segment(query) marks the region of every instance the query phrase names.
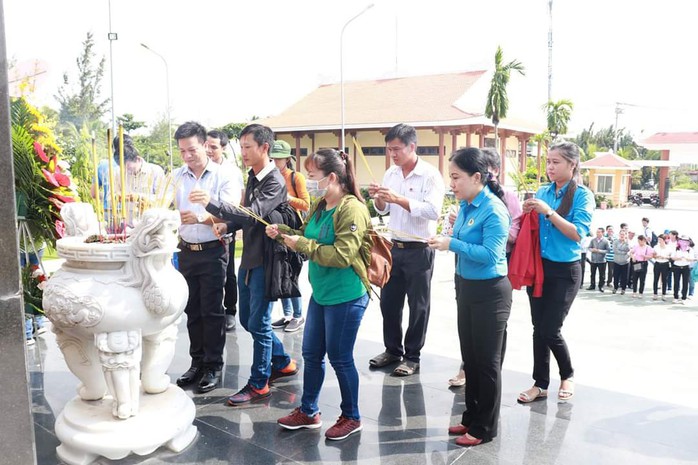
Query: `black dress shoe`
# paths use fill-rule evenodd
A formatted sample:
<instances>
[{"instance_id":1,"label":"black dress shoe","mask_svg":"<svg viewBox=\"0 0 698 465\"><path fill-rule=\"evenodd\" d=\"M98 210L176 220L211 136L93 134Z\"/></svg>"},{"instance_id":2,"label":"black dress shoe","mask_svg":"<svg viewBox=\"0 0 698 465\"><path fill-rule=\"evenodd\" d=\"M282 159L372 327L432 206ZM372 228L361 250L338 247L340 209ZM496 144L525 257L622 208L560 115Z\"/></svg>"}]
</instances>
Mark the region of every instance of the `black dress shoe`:
<instances>
[{"instance_id":1,"label":"black dress shoe","mask_svg":"<svg viewBox=\"0 0 698 465\"><path fill-rule=\"evenodd\" d=\"M176 384L181 387L187 386L199 381L204 371L202 367L196 366L191 366L185 373L176 380Z\"/></svg>"},{"instance_id":2,"label":"black dress shoe","mask_svg":"<svg viewBox=\"0 0 698 465\"><path fill-rule=\"evenodd\" d=\"M590 286L586 289L589 290L595 290L595 286Z\"/></svg>"},{"instance_id":3,"label":"black dress shoe","mask_svg":"<svg viewBox=\"0 0 698 465\"><path fill-rule=\"evenodd\" d=\"M235 316L233 315L226 315L226 332L230 332L236 328L236 323Z\"/></svg>"},{"instance_id":4,"label":"black dress shoe","mask_svg":"<svg viewBox=\"0 0 698 465\"><path fill-rule=\"evenodd\" d=\"M211 391L217 387L220 382L221 372L213 369L206 369L198 385L197 393L205 393Z\"/></svg>"}]
</instances>

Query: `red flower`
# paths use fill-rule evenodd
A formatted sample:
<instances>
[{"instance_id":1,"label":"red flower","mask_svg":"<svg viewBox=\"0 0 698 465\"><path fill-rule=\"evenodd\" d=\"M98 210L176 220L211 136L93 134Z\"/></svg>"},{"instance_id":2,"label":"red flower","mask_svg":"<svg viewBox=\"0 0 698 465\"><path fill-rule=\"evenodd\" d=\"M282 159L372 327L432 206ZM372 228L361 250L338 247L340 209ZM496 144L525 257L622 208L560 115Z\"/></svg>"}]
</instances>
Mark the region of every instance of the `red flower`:
<instances>
[{"instance_id":1,"label":"red flower","mask_svg":"<svg viewBox=\"0 0 698 465\"><path fill-rule=\"evenodd\" d=\"M73 197L65 196L57 194L54 193L53 196L59 200L65 203L75 202L75 200Z\"/></svg>"},{"instance_id":2,"label":"red flower","mask_svg":"<svg viewBox=\"0 0 698 465\"><path fill-rule=\"evenodd\" d=\"M62 239L65 235L65 224L60 220L56 220L55 223L55 228L57 235Z\"/></svg>"},{"instance_id":3,"label":"red flower","mask_svg":"<svg viewBox=\"0 0 698 465\"><path fill-rule=\"evenodd\" d=\"M59 172L55 172L54 175L55 180L57 181L60 186L66 187L70 186L71 181L69 177Z\"/></svg>"},{"instance_id":4,"label":"red flower","mask_svg":"<svg viewBox=\"0 0 698 465\"><path fill-rule=\"evenodd\" d=\"M51 184L56 187L60 187L60 185L53 174L47 170L46 169L42 169L42 173L43 173L45 179Z\"/></svg>"},{"instance_id":5,"label":"red flower","mask_svg":"<svg viewBox=\"0 0 698 465\"><path fill-rule=\"evenodd\" d=\"M36 152L39 157L43 162L47 163L49 160L42 147L38 142L34 142L34 148Z\"/></svg>"}]
</instances>

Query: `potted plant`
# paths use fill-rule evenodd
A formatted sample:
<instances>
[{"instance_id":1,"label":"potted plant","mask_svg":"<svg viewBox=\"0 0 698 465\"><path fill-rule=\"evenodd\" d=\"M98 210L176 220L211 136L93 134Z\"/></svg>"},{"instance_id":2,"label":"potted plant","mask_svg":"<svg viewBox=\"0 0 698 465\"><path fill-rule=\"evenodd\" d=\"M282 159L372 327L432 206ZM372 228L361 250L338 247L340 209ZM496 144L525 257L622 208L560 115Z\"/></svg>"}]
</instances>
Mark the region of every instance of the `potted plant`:
<instances>
[{"instance_id":1,"label":"potted plant","mask_svg":"<svg viewBox=\"0 0 698 465\"><path fill-rule=\"evenodd\" d=\"M596 194L595 197L596 207L600 209L604 210L608 208L608 202L607 197L603 194Z\"/></svg>"}]
</instances>

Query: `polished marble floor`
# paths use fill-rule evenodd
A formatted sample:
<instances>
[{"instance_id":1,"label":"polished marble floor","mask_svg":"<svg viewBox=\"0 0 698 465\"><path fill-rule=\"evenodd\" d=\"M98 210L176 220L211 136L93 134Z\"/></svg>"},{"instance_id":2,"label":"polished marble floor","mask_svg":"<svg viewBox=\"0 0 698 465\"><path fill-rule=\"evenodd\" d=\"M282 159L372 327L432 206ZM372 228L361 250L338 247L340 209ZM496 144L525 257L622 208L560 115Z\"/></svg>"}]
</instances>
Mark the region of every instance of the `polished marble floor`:
<instances>
[{"instance_id":1,"label":"polished marble floor","mask_svg":"<svg viewBox=\"0 0 698 465\"><path fill-rule=\"evenodd\" d=\"M432 316L420 374L406 378L392 377L389 370L370 370L367 361L382 350L380 309L375 301L369 305L354 352L361 379L360 405L364 431L341 442L326 441L323 434L339 414L339 390L330 365L320 400L324 424L320 430L283 431L275 421L299 404L302 386L301 376L277 382L268 401L245 408L227 407L224 400L246 383L251 359L252 338L241 327L228 334L224 386L204 395L190 393L197 408L196 424L199 434L194 443L178 455L161 449L146 457L132 456L119 461L99 460L98 464L331 464L530 464L541 465L610 464L659 465L698 463L697 354L698 310L694 301L683 309L586 291L580 292L565 329L577 370L577 393L570 403L558 404L554 395L560 381L553 380L550 399L523 406L515 402L517 392L531 385L530 322L525 295L517 291L509 325L509 341L503 376L503 390L499 435L493 442L472 448L459 448L447 434L447 426L457 422L464 407L463 388L449 388L446 382L458 369L452 283L452 255L438 255ZM59 445L53 431L56 416L74 395L77 381L68 371L50 331L27 349L39 465L59 464L54 449ZM173 379L189 367L186 327L181 323L176 357L169 372ZM302 333L277 332L290 354L300 361Z\"/></svg>"}]
</instances>

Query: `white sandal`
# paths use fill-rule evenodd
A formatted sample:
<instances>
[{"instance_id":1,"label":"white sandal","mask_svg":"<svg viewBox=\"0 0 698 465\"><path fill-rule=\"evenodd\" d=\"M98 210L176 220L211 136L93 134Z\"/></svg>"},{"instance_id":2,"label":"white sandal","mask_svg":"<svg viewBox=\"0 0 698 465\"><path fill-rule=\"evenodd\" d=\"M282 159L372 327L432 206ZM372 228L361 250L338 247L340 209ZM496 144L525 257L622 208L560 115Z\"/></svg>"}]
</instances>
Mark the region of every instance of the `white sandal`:
<instances>
[{"instance_id":1,"label":"white sandal","mask_svg":"<svg viewBox=\"0 0 698 465\"><path fill-rule=\"evenodd\" d=\"M566 389L560 389L558 392L558 401L561 402L565 402L573 398L574 396L574 379L572 378L568 378L568 379L561 381L561 386L562 388L562 383L566 381L573 384L572 385L573 390Z\"/></svg>"},{"instance_id":2,"label":"white sandal","mask_svg":"<svg viewBox=\"0 0 698 465\"><path fill-rule=\"evenodd\" d=\"M451 377L448 381L449 386L453 387L457 387L464 386L466 383L466 379L465 374L463 369L461 369L457 375L452 378Z\"/></svg>"},{"instance_id":3,"label":"white sandal","mask_svg":"<svg viewBox=\"0 0 698 465\"><path fill-rule=\"evenodd\" d=\"M533 386L532 388L526 391L521 392L517 400L521 403L529 403L538 400L543 400L547 398L547 390L541 388L537 386ZM532 397L526 392L532 389L537 389L539 392L534 396Z\"/></svg>"}]
</instances>

